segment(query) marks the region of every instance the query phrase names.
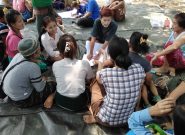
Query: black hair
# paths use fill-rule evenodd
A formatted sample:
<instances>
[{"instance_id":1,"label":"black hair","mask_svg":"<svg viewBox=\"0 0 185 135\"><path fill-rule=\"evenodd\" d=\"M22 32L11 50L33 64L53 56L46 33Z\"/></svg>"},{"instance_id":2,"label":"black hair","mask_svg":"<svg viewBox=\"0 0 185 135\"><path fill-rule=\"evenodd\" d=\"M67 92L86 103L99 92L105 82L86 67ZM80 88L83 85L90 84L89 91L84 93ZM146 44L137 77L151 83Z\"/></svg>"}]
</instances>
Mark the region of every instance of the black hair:
<instances>
[{"instance_id":1,"label":"black hair","mask_svg":"<svg viewBox=\"0 0 185 135\"><path fill-rule=\"evenodd\" d=\"M62 35L59 39L58 44L57 42L57 47L62 56L68 58L72 59L76 58L77 48L77 44L75 39L72 35L68 34L66 34ZM70 47L69 51L65 52L67 42L69 42L69 49Z\"/></svg>"},{"instance_id":2,"label":"black hair","mask_svg":"<svg viewBox=\"0 0 185 135\"><path fill-rule=\"evenodd\" d=\"M115 63L118 67L123 68L127 70L129 67L130 65L131 67L132 62L129 56L128 57L129 52L129 48L127 40L123 38L119 37L115 35L116 36L113 36L109 43L108 50L108 52L111 58Z\"/></svg>"},{"instance_id":3,"label":"black hair","mask_svg":"<svg viewBox=\"0 0 185 135\"><path fill-rule=\"evenodd\" d=\"M5 16L6 17L6 21L9 26L13 29L12 24L16 23L17 20L17 16L21 16L21 15L18 11L12 9L8 10L8 11Z\"/></svg>"},{"instance_id":4,"label":"black hair","mask_svg":"<svg viewBox=\"0 0 185 135\"><path fill-rule=\"evenodd\" d=\"M130 46L134 52L138 53L145 54L149 52L149 47L146 41L148 39L148 35L146 34L145 34L138 32L133 32L130 38L129 45L130 43Z\"/></svg>"},{"instance_id":5,"label":"black hair","mask_svg":"<svg viewBox=\"0 0 185 135\"><path fill-rule=\"evenodd\" d=\"M182 28L185 29L185 13L179 13L174 16L174 17L177 21L178 25Z\"/></svg>"},{"instance_id":6,"label":"black hair","mask_svg":"<svg viewBox=\"0 0 185 135\"><path fill-rule=\"evenodd\" d=\"M4 18L4 14L3 9L0 9L0 18Z\"/></svg>"},{"instance_id":7,"label":"black hair","mask_svg":"<svg viewBox=\"0 0 185 135\"><path fill-rule=\"evenodd\" d=\"M50 22L56 22L56 19L54 17L46 16L45 16L42 21L42 27L41 32L38 38L38 39L40 43L41 51L45 50L44 49L41 39L42 34L46 33L46 30L45 29Z\"/></svg>"},{"instance_id":8,"label":"black hair","mask_svg":"<svg viewBox=\"0 0 185 135\"><path fill-rule=\"evenodd\" d=\"M185 121L185 114L184 116L185 112L185 105L177 105L175 108L173 115L174 129L174 131L175 135L185 135L185 127L184 129Z\"/></svg>"},{"instance_id":9,"label":"black hair","mask_svg":"<svg viewBox=\"0 0 185 135\"><path fill-rule=\"evenodd\" d=\"M50 22L56 22L56 19L54 17L46 16L45 16L42 21L42 30L41 35L47 32L46 31L45 29Z\"/></svg>"},{"instance_id":10,"label":"black hair","mask_svg":"<svg viewBox=\"0 0 185 135\"><path fill-rule=\"evenodd\" d=\"M71 7L74 8L79 7L79 3L75 0L73 0L71 4Z\"/></svg>"}]
</instances>

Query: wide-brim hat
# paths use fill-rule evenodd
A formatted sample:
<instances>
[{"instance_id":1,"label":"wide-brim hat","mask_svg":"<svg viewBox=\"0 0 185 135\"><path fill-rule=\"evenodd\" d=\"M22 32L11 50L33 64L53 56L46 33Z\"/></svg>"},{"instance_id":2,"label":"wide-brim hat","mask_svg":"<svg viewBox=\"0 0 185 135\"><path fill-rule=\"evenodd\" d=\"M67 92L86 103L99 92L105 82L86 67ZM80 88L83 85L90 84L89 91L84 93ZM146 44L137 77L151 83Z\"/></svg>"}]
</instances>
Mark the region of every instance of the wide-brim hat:
<instances>
[{"instance_id":1,"label":"wide-brim hat","mask_svg":"<svg viewBox=\"0 0 185 135\"><path fill-rule=\"evenodd\" d=\"M23 56L27 56L26 57L31 55L35 53L39 47L39 43L33 39L29 38L25 38L21 40L18 45L18 50Z\"/></svg>"}]
</instances>

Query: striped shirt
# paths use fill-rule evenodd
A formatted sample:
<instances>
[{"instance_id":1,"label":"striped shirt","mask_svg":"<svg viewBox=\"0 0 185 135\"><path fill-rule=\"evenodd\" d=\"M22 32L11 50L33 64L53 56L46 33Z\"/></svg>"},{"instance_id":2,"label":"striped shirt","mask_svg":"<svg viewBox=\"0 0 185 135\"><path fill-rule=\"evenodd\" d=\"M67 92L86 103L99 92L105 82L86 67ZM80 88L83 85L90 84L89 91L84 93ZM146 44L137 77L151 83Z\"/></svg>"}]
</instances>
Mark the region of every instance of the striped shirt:
<instances>
[{"instance_id":1,"label":"striped shirt","mask_svg":"<svg viewBox=\"0 0 185 135\"><path fill-rule=\"evenodd\" d=\"M44 90L45 84L41 77L41 72L39 66L35 63L28 61L26 61L16 66L11 70L10 71L5 78L4 82L3 87L5 94L15 101L23 100L29 97L33 90L34 89L38 92L40 92ZM24 58L19 52L12 60L9 65L5 71L3 75L5 74L7 70L15 64L25 59Z\"/></svg>"},{"instance_id":2,"label":"striped shirt","mask_svg":"<svg viewBox=\"0 0 185 135\"><path fill-rule=\"evenodd\" d=\"M104 98L103 103L98 114L97 114L99 118L103 122L107 123L112 126L121 125L127 122L128 118L134 110L137 100L139 96L140 90L145 77L145 73L142 67L138 64L133 64L127 70L120 68L114 67L116 68L107 68L100 71L100 78L104 86L106 92L106 96Z\"/></svg>"}]
</instances>

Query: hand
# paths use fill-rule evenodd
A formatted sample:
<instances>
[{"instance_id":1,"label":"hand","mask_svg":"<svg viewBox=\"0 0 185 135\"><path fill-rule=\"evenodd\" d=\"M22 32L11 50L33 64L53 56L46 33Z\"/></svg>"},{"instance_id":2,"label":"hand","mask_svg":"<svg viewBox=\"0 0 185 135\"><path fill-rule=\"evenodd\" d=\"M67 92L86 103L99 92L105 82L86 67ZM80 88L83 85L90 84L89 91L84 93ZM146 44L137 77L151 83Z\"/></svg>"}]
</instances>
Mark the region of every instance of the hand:
<instances>
[{"instance_id":1,"label":"hand","mask_svg":"<svg viewBox=\"0 0 185 135\"><path fill-rule=\"evenodd\" d=\"M104 55L105 54L105 50L101 48L99 51L99 54L103 54Z\"/></svg>"},{"instance_id":2,"label":"hand","mask_svg":"<svg viewBox=\"0 0 185 135\"><path fill-rule=\"evenodd\" d=\"M87 59L90 60L91 60L93 56L90 52L87 56Z\"/></svg>"},{"instance_id":3,"label":"hand","mask_svg":"<svg viewBox=\"0 0 185 135\"><path fill-rule=\"evenodd\" d=\"M165 115L169 113L174 109L175 105L175 100L172 98L168 98L164 99L158 102L153 106L149 108L149 111L151 116L161 116Z\"/></svg>"},{"instance_id":4,"label":"hand","mask_svg":"<svg viewBox=\"0 0 185 135\"><path fill-rule=\"evenodd\" d=\"M155 53L150 62L150 65L154 64L153 63L158 57L157 53Z\"/></svg>"},{"instance_id":5,"label":"hand","mask_svg":"<svg viewBox=\"0 0 185 135\"><path fill-rule=\"evenodd\" d=\"M62 19L59 15L56 19L56 21L58 25L62 25L63 24Z\"/></svg>"},{"instance_id":6,"label":"hand","mask_svg":"<svg viewBox=\"0 0 185 135\"><path fill-rule=\"evenodd\" d=\"M98 60L99 60L101 54L99 53L97 53L93 58L93 59Z\"/></svg>"},{"instance_id":7,"label":"hand","mask_svg":"<svg viewBox=\"0 0 185 135\"><path fill-rule=\"evenodd\" d=\"M35 18L29 18L28 20L27 18L27 23L31 23L31 22L35 21Z\"/></svg>"}]
</instances>

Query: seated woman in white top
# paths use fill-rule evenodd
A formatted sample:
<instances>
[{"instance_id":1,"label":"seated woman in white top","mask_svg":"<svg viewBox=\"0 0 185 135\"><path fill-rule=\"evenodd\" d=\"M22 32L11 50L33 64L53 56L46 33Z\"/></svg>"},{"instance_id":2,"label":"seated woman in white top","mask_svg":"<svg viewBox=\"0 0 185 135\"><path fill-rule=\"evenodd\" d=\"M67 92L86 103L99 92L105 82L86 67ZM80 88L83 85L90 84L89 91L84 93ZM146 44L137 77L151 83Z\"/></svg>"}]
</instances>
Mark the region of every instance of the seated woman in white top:
<instances>
[{"instance_id":1,"label":"seated woman in white top","mask_svg":"<svg viewBox=\"0 0 185 135\"><path fill-rule=\"evenodd\" d=\"M53 65L53 71L55 78L56 76L57 87L57 91L55 95L56 104L65 109L73 111L78 111L82 110L87 107L87 106L89 102L89 94L88 96L89 91L86 87L86 82L90 82L90 80L94 78L94 75L92 70L88 62L84 60L77 60L76 57L77 48L77 44L73 36L67 34L63 34L65 35L61 36L57 45L58 48L63 59L59 61L56 61Z\"/></svg>"},{"instance_id":2,"label":"seated woman in white top","mask_svg":"<svg viewBox=\"0 0 185 135\"><path fill-rule=\"evenodd\" d=\"M58 26L57 25L55 18L54 18L47 16L45 18L44 16L43 23L43 28L41 36L41 41L44 48L47 54L46 55L46 56L49 60L53 62L61 59L61 57L59 51L57 49L57 43L59 39L62 34L62 32Z\"/></svg>"}]
</instances>

